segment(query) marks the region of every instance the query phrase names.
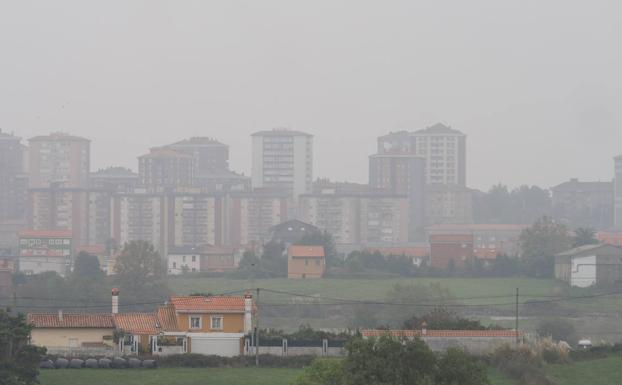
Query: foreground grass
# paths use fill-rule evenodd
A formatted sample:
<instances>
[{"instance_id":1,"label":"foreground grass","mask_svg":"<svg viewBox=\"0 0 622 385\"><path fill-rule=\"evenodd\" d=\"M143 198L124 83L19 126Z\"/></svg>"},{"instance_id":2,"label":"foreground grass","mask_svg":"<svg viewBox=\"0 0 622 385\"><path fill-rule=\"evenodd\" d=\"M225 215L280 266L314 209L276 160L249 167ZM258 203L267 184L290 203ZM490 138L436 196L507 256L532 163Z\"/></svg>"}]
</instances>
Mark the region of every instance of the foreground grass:
<instances>
[{"instance_id":1,"label":"foreground grass","mask_svg":"<svg viewBox=\"0 0 622 385\"><path fill-rule=\"evenodd\" d=\"M42 385L246 385L289 385L299 374L302 370L296 369L251 368L161 368L156 370L142 369L135 369L115 370L111 369L49 370L41 371L40 381Z\"/></svg>"},{"instance_id":2,"label":"foreground grass","mask_svg":"<svg viewBox=\"0 0 622 385\"><path fill-rule=\"evenodd\" d=\"M558 385L613 385L622 383L622 355L613 355L603 359L582 361L567 365L548 365L546 368L547 375Z\"/></svg>"}]
</instances>

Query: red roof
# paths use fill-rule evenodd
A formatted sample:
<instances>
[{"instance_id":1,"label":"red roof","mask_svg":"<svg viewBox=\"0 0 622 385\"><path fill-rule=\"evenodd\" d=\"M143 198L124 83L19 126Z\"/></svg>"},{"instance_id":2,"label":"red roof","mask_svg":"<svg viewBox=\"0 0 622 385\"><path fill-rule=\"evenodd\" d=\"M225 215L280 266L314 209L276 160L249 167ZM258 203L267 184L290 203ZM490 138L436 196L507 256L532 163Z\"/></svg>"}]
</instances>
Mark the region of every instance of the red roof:
<instances>
[{"instance_id":1,"label":"red roof","mask_svg":"<svg viewBox=\"0 0 622 385\"><path fill-rule=\"evenodd\" d=\"M427 330L425 336L426 337L516 337L517 335L516 331L512 330ZM420 337L424 336L421 330L362 330L361 332L364 337L376 337L388 335L394 337ZM517 334L522 335L522 331Z\"/></svg>"},{"instance_id":2,"label":"red roof","mask_svg":"<svg viewBox=\"0 0 622 385\"><path fill-rule=\"evenodd\" d=\"M62 314L62 320L59 313L32 313L27 315L27 322L37 328L114 328L113 318L111 314Z\"/></svg>"},{"instance_id":3,"label":"red roof","mask_svg":"<svg viewBox=\"0 0 622 385\"><path fill-rule=\"evenodd\" d=\"M226 296L186 296L184 297L171 297L170 301L176 312L214 313L215 312L242 313L245 311L245 301L244 297Z\"/></svg>"},{"instance_id":4,"label":"red roof","mask_svg":"<svg viewBox=\"0 0 622 385\"><path fill-rule=\"evenodd\" d=\"M311 246L293 245L289 246L288 253L290 257L325 257L324 246Z\"/></svg>"},{"instance_id":5,"label":"red roof","mask_svg":"<svg viewBox=\"0 0 622 385\"><path fill-rule=\"evenodd\" d=\"M166 305L164 306L159 306L157 310L157 316L161 326L162 330L171 332L180 330L177 324L177 318L175 312L175 308L171 305Z\"/></svg>"},{"instance_id":6,"label":"red roof","mask_svg":"<svg viewBox=\"0 0 622 385\"><path fill-rule=\"evenodd\" d=\"M28 237L33 238L41 237L42 238L71 238L73 233L69 230L20 230L19 233L19 237L28 238Z\"/></svg>"},{"instance_id":7,"label":"red roof","mask_svg":"<svg viewBox=\"0 0 622 385\"><path fill-rule=\"evenodd\" d=\"M153 313L121 313L117 314L114 314L114 321L117 328L129 333L136 334L158 334L161 326L155 314Z\"/></svg>"}]
</instances>

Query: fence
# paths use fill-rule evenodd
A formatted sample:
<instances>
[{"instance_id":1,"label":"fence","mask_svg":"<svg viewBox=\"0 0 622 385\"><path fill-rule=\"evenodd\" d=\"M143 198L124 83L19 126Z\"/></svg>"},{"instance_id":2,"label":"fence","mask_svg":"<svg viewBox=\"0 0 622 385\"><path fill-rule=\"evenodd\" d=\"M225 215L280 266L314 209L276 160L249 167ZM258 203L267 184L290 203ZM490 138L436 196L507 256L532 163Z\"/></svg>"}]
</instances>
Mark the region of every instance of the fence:
<instances>
[{"instance_id":1,"label":"fence","mask_svg":"<svg viewBox=\"0 0 622 385\"><path fill-rule=\"evenodd\" d=\"M260 340L259 353L281 356L285 357L290 356L295 356L310 355L326 357L339 357L345 355L344 345L346 341L338 340L299 340L277 339L268 339L264 340ZM245 341L244 351L245 355L255 355L255 345L248 337Z\"/></svg>"}]
</instances>

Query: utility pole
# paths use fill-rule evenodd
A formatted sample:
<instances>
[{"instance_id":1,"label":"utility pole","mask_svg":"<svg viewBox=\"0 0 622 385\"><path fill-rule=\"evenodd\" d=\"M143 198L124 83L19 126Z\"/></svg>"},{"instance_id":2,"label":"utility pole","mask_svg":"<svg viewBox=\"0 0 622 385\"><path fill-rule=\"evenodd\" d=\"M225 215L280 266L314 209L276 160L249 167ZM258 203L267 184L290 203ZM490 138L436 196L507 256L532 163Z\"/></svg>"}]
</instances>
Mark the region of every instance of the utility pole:
<instances>
[{"instance_id":1,"label":"utility pole","mask_svg":"<svg viewBox=\"0 0 622 385\"><path fill-rule=\"evenodd\" d=\"M258 368L259 366L259 298L260 290L258 287L256 290L256 302L255 329L255 363Z\"/></svg>"},{"instance_id":2,"label":"utility pole","mask_svg":"<svg viewBox=\"0 0 622 385\"><path fill-rule=\"evenodd\" d=\"M515 322L516 340L516 344L519 345L520 344L519 333L518 326L519 328L519 288L516 288L516 299L515 318Z\"/></svg>"}]
</instances>

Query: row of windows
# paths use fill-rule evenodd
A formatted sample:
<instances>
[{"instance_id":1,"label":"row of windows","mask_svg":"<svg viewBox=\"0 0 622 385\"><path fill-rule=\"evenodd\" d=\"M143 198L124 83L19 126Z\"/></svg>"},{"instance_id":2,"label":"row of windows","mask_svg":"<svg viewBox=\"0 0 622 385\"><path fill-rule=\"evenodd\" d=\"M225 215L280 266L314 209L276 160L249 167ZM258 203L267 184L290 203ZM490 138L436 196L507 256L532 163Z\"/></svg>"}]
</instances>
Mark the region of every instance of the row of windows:
<instances>
[{"instance_id":1,"label":"row of windows","mask_svg":"<svg viewBox=\"0 0 622 385\"><path fill-rule=\"evenodd\" d=\"M211 315L210 318L210 329L215 330L222 330L224 326L223 323L223 315ZM191 316L189 319L189 329L203 329L203 323L202 316Z\"/></svg>"}]
</instances>

